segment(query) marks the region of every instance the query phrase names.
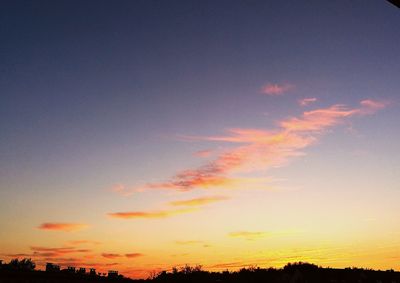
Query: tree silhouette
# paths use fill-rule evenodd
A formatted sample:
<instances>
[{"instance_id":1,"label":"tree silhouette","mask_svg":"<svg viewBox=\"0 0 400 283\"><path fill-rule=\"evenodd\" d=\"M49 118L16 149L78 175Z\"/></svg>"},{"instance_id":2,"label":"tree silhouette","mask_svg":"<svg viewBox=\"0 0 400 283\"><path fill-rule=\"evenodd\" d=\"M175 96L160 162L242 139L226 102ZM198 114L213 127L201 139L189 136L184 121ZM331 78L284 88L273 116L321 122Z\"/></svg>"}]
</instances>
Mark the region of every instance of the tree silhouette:
<instances>
[{"instance_id":1,"label":"tree silhouette","mask_svg":"<svg viewBox=\"0 0 400 283\"><path fill-rule=\"evenodd\" d=\"M20 260L17 258L11 260L8 265L11 269L27 271L32 271L35 269L36 265L30 258L25 258L21 260Z\"/></svg>"}]
</instances>

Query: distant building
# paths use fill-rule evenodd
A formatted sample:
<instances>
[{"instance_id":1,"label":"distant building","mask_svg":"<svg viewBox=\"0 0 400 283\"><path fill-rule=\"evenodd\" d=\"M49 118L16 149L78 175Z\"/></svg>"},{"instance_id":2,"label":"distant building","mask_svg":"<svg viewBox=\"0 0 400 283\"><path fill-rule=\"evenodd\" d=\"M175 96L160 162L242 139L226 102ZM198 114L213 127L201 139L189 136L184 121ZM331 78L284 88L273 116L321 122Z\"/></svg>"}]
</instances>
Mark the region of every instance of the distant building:
<instances>
[{"instance_id":1,"label":"distant building","mask_svg":"<svg viewBox=\"0 0 400 283\"><path fill-rule=\"evenodd\" d=\"M108 272L108 277L111 278L117 278L118 276L118 271L111 270L109 271Z\"/></svg>"},{"instance_id":2,"label":"distant building","mask_svg":"<svg viewBox=\"0 0 400 283\"><path fill-rule=\"evenodd\" d=\"M96 269L94 268L90 268L89 274L93 276L97 275L96 274Z\"/></svg>"},{"instance_id":3,"label":"distant building","mask_svg":"<svg viewBox=\"0 0 400 283\"><path fill-rule=\"evenodd\" d=\"M56 265L52 263L46 263L46 272L56 272L60 271L60 266L58 265Z\"/></svg>"},{"instance_id":4,"label":"distant building","mask_svg":"<svg viewBox=\"0 0 400 283\"><path fill-rule=\"evenodd\" d=\"M85 274L86 272L86 268L80 267L82 268L78 268L80 269L76 272L79 274Z\"/></svg>"},{"instance_id":5,"label":"distant building","mask_svg":"<svg viewBox=\"0 0 400 283\"><path fill-rule=\"evenodd\" d=\"M75 267L69 266L67 267L67 271L71 273L75 273L76 269Z\"/></svg>"}]
</instances>

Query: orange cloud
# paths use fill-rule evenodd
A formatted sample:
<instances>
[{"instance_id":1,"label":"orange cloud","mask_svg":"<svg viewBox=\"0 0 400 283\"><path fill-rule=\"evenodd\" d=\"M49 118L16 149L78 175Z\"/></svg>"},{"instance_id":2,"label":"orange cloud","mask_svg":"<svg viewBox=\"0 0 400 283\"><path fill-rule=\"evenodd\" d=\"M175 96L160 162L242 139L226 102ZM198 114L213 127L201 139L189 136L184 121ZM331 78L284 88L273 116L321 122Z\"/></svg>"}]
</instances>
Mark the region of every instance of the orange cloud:
<instances>
[{"instance_id":1,"label":"orange cloud","mask_svg":"<svg viewBox=\"0 0 400 283\"><path fill-rule=\"evenodd\" d=\"M77 253L88 253L92 251L88 249L78 249L74 247L58 247L56 248L52 247L48 247L32 246L31 249L33 252L32 256L41 257L57 257L62 256L66 254Z\"/></svg>"},{"instance_id":2,"label":"orange cloud","mask_svg":"<svg viewBox=\"0 0 400 283\"><path fill-rule=\"evenodd\" d=\"M151 218L164 218L180 214L188 213L194 211L194 209L181 209L179 210L174 210L156 211L144 212L142 211L124 212L109 213L108 215L113 218L126 219L137 219L144 218L142 219Z\"/></svg>"},{"instance_id":3,"label":"orange cloud","mask_svg":"<svg viewBox=\"0 0 400 283\"><path fill-rule=\"evenodd\" d=\"M215 202L221 201L229 199L228 197L224 196L210 196L208 197L203 197L185 200L174 201L170 202L171 205L176 206L200 206Z\"/></svg>"},{"instance_id":4,"label":"orange cloud","mask_svg":"<svg viewBox=\"0 0 400 283\"><path fill-rule=\"evenodd\" d=\"M228 234L230 236L228 237L236 238L240 238L248 240L254 240L262 238L266 236L266 234L265 232L255 231L257 232L245 231L240 231L236 232L232 232Z\"/></svg>"},{"instance_id":5,"label":"orange cloud","mask_svg":"<svg viewBox=\"0 0 400 283\"><path fill-rule=\"evenodd\" d=\"M84 245L88 244L93 245L98 245L102 243L98 241L86 240L74 240L67 242L72 245Z\"/></svg>"},{"instance_id":6,"label":"orange cloud","mask_svg":"<svg viewBox=\"0 0 400 283\"><path fill-rule=\"evenodd\" d=\"M203 241L193 240L188 240L186 241L175 241L176 244L181 245L188 245L201 244L205 243Z\"/></svg>"},{"instance_id":7,"label":"orange cloud","mask_svg":"<svg viewBox=\"0 0 400 283\"><path fill-rule=\"evenodd\" d=\"M44 223L39 226L38 225L38 229L44 230L61 231L69 232L81 230L85 228L89 227L89 226L85 224L75 223Z\"/></svg>"},{"instance_id":8,"label":"orange cloud","mask_svg":"<svg viewBox=\"0 0 400 283\"><path fill-rule=\"evenodd\" d=\"M281 85L277 84L273 84L269 83L262 88L262 93L273 96L281 95L286 92L294 88L294 86L289 84L285 84Z\"/></svg>"},{"instance_id":9,"label":"orange cloud","mask_svg":"<svg viewBox=\"0 0 400 283\"><path fill-rule=\"evenodd\" d=\"M299 100L298 102L300 106L306 106L317 101L317 98L313 97L314 98L304 98Z\"/></svg>"},{"instance_id":10,"label":"orange cloud","mask_svg":"<svg viewBox=\"0 0 400 283\"><path fill-rule=\"evenodd\" d=\"M168 189L182 191L187 191L196 188L212 188L220 187L229 188L244 184L247 180L232 178L231 174L264 170L285 165L292 158L304 155L303 149L308 147L315 143L324 131L334 126L343 123L348 117L370 115L385 107L386 103L370 100L362 100L359 108L350 108L343 105L334 105L330 107L307 111L298 117L292 117L276 123L279 127L273 130L253 129L230 129L227 135L202 137L184 137L188 140L202 140L238 144L237 146L223 152L214 159L195 169L184 170L173 176L168 181L157 183L148 183L137 190L158 189Z\"/></svg>"},{"instance_id":11,"label":"orange cloud","mask_svg":"<svg viewBox=\"0 0 400 283\"><path fill-rule=\"evenodd\" d=\"M102 253L101 255L106 258L109 259L113 259L117 258L122 257L122 255L113 253Z\"/></svg>"},{"instance_id":12,"label":"orange cloud","mask_svg":"<svg viewBox=\"0 0 400 283\"><path fill-rule=\"evenodd\" d=\"M130 258L134 258L143 256L143 254L139 253L129 253L124 255L126 256L124 257Z\"/></svg>"}]
</instances>

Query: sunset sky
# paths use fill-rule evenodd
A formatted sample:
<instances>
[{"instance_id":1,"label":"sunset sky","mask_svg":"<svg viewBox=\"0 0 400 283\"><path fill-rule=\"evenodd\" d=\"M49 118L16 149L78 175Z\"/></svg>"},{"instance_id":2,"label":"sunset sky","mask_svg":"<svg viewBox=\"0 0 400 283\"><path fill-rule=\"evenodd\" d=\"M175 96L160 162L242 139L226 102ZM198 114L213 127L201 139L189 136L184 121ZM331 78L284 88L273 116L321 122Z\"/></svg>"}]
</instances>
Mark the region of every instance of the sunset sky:
<instances>
[{"instance_id":1,"label":"sunset sky","mask_svg":"<svg viewBox=\"0 0 400 283\"><path fill-rule=\"evenodd\" d=\"M159 1L149 0L127 1L29 1L5 0L0 10L0 259L31 257L41 269L47 261L66 266L94 267L103 272L112 269L132 278L145 278L153 271L170 269L174 266L201 264L207 270L234 270L245 266L282 267L288 262L307 261L323 266L340 267L352 266L400 270L400 47L400 9L383 0L231 1Z\"/></svg>"}]
</instances>

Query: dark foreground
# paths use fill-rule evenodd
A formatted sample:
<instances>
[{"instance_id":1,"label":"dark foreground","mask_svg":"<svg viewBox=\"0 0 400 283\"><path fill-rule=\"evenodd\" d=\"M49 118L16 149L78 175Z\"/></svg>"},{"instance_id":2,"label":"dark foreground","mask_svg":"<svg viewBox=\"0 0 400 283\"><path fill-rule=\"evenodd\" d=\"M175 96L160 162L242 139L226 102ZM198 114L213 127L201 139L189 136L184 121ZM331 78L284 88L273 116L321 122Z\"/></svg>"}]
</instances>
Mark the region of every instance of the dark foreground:
<instances>
[{"instance_id":1,"label":"dark foreground","mask_svg":"<svg viewBox=\"0 0 400 283\"><path fill-rule=\"evenodd\" d=\"M134 280L120 276L116 278L85 274L71 274L63 272L50 272L30 270L0 269L0 283L63 283L108 282L112 283L123 282L129 283L147 282L151 283L188 282L202 283L215 282L222 283L226 282L231 283L257 283L261 282L270 283L373 283L400 283L400 272L396 272L392 270L384 271L378 271L366 269L354 268L339 269L327 268L322 268L312 264L304 263L287 264L283 269L246 268L233 272L226 271L222 272L210 272L202 270L201 267L191 267L187 266L180 269L175 269L171 272L161 272L155 275L151 279L141 280Z\"/></svg>"}]
</instances>

